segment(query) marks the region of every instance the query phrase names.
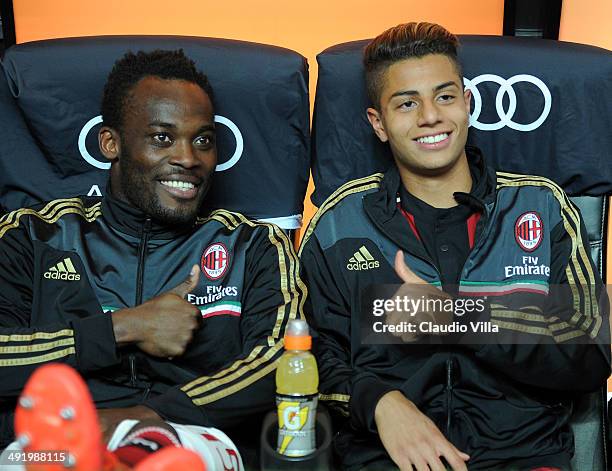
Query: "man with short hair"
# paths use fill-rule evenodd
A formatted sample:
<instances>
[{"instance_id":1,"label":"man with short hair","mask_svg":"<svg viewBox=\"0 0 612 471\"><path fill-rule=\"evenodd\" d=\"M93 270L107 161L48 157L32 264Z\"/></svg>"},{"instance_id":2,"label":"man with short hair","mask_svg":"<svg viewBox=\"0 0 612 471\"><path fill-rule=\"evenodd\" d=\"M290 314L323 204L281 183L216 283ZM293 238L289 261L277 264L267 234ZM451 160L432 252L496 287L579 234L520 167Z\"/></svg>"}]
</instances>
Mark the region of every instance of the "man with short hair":
<instances>
[{"instance_id":1,"label":"man with short hair","mask_svg":"<svg viewBox=\"0 0 612 471\"><path fill-rule=\"evenodd\" d=\"M607 307L599 304L602 284L588 254L588 239L578 211L558 186L545 178L492 171L477 148L466 147L471 93L463 87L461 68L457 58L458 39L439 25L411 22L387 30L371 42L363 52L367 87L372 106L366 114L378 139L389 144L395 163L389 170L342 185L319 209L307 230L300 249L302 276L310 290L306 313L319 335L315 345L319 364L322 399L350 418L341 429L335 444L345 469L445 470L492 469L504 470L569 469L574 445L568 422L574 396L603 387L611 370ZM396 295L414 301L439 298L463 307L472 298L472 310L460 318L456 310L453 319L419 308L402 317L401 306L392 303L379 328L395 335L366 342L360 336L366 314L366 300L374 285L403 283ZM431 335L471 324L490 326L490 333ZM418 329L401 331L402 321Z\"/></svg>"},{"instance_id":2,"label":"man with short hair","mask_svg":"<svg viewBox=\"0 0 612 471\"><path fill-rule=\"evenodd\" d=\"M63 362L77 369L87 382L107 435L123 419L159 419L223 429L226 433L257 419L274 407L274 368L282 352L282 338L288 319L300 317L305 288L296 274L297 258L287 237L277 226L250 221L240 214L217 209L204 218L197 217L217 163L213 94L207 79L181 51L130 52L115 64L106 83L102 106L103 124L99 132L100 149L111 165L107 197L79 197L52 201L37 208L12 211L0 220L0 253L4 262L0 268L0 395L3 399L1 422L3 444L12 440L12 414L16 399L32 371L45 362Z\"/></svg>"}]
</instances>

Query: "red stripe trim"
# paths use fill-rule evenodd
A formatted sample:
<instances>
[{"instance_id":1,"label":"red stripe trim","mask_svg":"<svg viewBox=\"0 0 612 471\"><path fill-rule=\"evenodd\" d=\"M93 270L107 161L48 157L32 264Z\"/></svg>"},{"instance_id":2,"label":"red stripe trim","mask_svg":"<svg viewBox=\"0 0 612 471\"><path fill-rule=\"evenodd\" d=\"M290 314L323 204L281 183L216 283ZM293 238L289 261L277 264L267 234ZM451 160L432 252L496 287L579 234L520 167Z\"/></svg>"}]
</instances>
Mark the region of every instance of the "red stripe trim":
<instances>
[{"instance_id":1,"label":"red stripe trim","mask_svg":"<svg viewBox=\"0 0 612 471\"><path fill-rule=\"evenodd\" d=\"M223 310L225 311L220 311L207 314L202 314L202 317L205 318L217 316L222 315L228 315L238 317L240 317L241 313L236 313L238 312L227 310Z\"/></svg>"}]
</instances>

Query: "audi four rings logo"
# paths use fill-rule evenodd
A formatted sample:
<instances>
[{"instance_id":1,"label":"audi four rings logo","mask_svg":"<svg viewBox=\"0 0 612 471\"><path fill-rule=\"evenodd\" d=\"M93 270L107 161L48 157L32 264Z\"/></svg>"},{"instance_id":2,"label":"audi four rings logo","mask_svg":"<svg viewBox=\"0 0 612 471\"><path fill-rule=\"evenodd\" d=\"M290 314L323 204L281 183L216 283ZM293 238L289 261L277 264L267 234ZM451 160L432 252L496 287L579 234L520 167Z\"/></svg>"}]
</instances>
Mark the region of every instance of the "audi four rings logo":
<instances>
[{"instance_id":1,"label":"audi four rings logo","mask_svg":"<svg viewBox=\"0 0 612 471\"><path fill-rule=\"evenodd\" d=\"M524 74L515 75L507 79L491 74L483 74L470 79L464 78L465 87L471 91L474 101L474 108L472 113L470 114L469 125L483 131L492 131L500 129L506 126L517 131L532 131L538 128L546 119L551 111L552 101L552 96L550 91L544 82L535 76ZM537 87L541 92L544 98L544 107L539 117L533 122L524 124L513 121L513 117L516 110L517 100L514 85L519 84L524 82L531 83ZM493 82L499 84L500 87L496 95L495 106L500 121L492 123L481 123L478 119L482 110L482 98L477 86L484 82ZM504 110L503 101L505 94L509 95L508 109Z\"/></svg>"},{"instance_id":2,"label":"audi four rings logo","mask_svg":"<svg viewBox=\"0 0 612 471\"><path fill-rule=\"evenodd\" d=\"M218 172L227 170L234 166L241 158L244 148L244 144L243 137L238 127L229 119L223 116L215 115L214 122L227 126L233 134L236 142L236 147L234 152L230 159L223 163L217 165L215 169ZM80 131L78 139L78 148L83 159L93 166L100 169L105 170L109 169L111 164L107 162L102 162L94 158L88 151L86 147L86 139L91 129L102 122L102 116L98 115L87 122Z\"/></svg>"}]
</instances>

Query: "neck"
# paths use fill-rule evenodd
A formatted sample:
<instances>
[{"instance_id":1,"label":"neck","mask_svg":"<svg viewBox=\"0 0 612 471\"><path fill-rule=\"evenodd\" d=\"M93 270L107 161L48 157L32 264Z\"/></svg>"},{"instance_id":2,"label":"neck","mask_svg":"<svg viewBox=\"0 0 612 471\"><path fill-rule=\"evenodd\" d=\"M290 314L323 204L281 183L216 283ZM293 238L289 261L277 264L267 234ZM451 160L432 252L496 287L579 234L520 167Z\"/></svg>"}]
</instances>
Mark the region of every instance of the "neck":
<instances>
[{"instance_id":1,"label":"neck","mask_svg":"<svg viewBox=\"0 0 612 471\"><path fill-rule=\"evenodd\" d=\"M398 166L400 177L403 185L412 195L431 206L437 208L448 208L456 206L458 204L452 195L456 192L462 192L469 193L472 187L472 179L465 151L457 162L450 169L438 174L434 174L428 175L415 173L401 166Z\"/></svg>"}]
</instances>

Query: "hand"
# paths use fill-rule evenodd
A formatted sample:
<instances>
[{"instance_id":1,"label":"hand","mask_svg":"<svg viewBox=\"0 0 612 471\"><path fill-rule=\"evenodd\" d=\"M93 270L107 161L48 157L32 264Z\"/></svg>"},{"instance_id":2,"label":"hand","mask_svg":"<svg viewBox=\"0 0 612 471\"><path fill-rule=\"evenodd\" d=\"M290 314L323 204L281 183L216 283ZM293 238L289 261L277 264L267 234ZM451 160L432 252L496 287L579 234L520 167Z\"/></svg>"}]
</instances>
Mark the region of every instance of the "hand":
<instances>
[{"instance_id":1,"label":"hand","mask_svg":"<svg viewBox=\"0 0 612 471\"><path fill-rule=\"evenodd\" d=\"M118 344L134 343L143 351L151 355L159 357L174 357L183 354L196 329L200 325L201 315L200 310L183 298L196 287L199 279L199 267L194 265L187 279L173 289L133 308L123 309L112 314L114 332Z\"/></svg>"},{"instance_id":2,"label":"hand","mask_svg":"<svg viewBox=\"0 0 612 471\"><path fill-rule=\"evenodd\" d=\"M378 402L375 409L375 420L380 438L386 450L391 458L402 471L412 471L414 467L418 471L445 471L445 467L440 458L444 458L454 471L468 471L465 462L469 460L469 456L456 448L446 439L433 422L399 391L391 391L383 396Z\"/></svg>"},{"instance_id":3,"label":"hand","mask_svg":"<svg viewBox=\"0 0 612 471\"><path fill-rule=\"evenodd\" d=\"M107 444L119 423L124 420L129 419L142 420L153 419L162 420L156 412L149 408L141 405L138 406L123 408L97 409L100 428L103 436L104 444Z\"/></svg>"},{"instance_id":4,"label":"hand","mask_svg":"<svg viewBox=\"0 0 612 471\"><path fill-rule=\"evenodd\" d=\"M395 270L397 274L403 282L399 289L394 293L393 298L413 300L421 303L421 309L409 313L405 311L387 311L385 320L387 325L399 325L403 322L409 322L417 327L416 332L401 332L392 334L398 336L405 342L411 342L417 339L420 335L418 329L419 324L424 321L439 324L437 325L446 324L452 322L453 316L453 311L438 310L437 307L443 305L443 303L451 298L445 293L416 275L405 263L403 252L398 249L395 259ZM423 304L428 301L434 301L438 304L424 306Z\"/></svg>"}]
</instances>

